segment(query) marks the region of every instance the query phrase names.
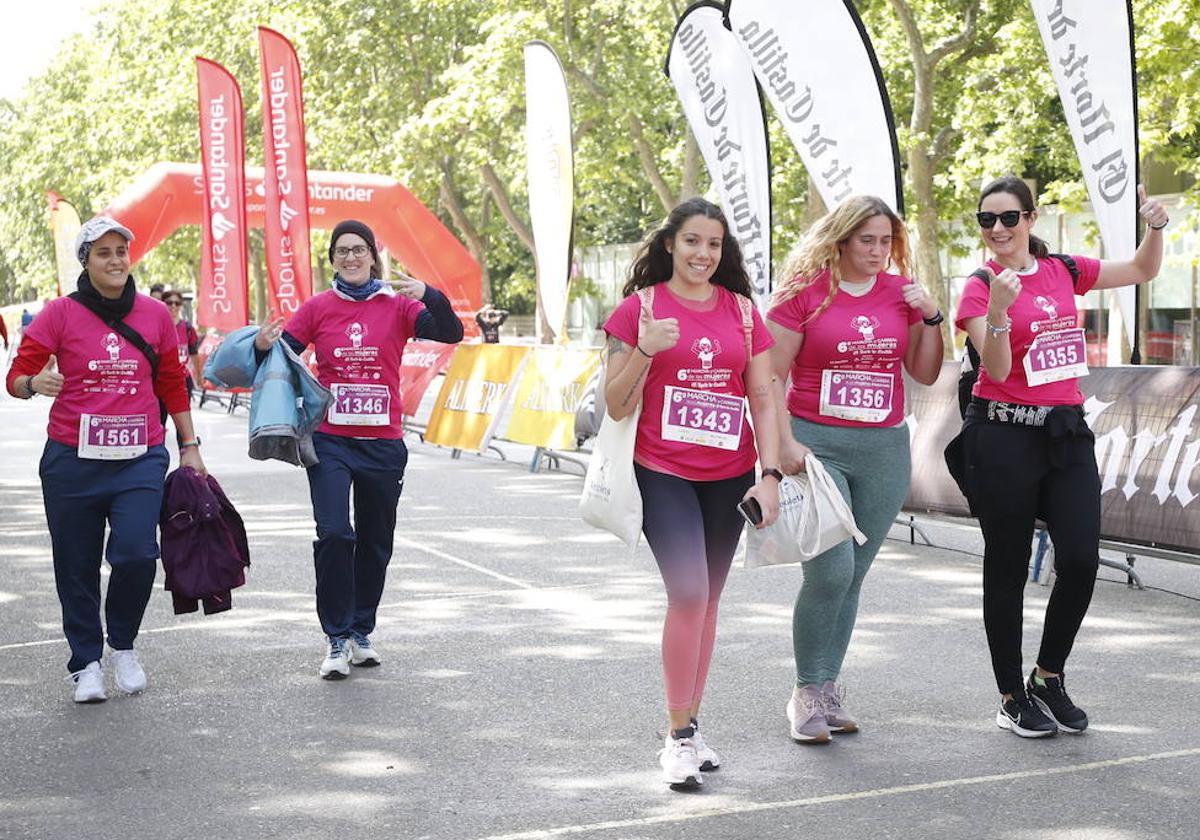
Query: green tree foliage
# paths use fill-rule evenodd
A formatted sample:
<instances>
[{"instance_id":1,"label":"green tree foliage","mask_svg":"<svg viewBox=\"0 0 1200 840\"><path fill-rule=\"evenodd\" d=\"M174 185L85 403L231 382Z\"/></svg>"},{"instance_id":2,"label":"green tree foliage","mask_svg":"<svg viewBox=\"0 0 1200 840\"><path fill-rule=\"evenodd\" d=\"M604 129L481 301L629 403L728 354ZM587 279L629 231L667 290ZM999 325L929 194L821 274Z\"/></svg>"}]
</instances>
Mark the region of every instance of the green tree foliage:
<instances>
[{"instance_id":1,"label":"green tree foliage","mask_svg":"<svg viewBox=\"0 0 1200 840\"><path fill-rule=\"evenodd\" d=\"M525 184L523 45L534 37L551 43L562 59L571 95L575 137L576 246L636 240L679 199L711 188L662 64L682 0L510 0L325 0L108 0L97 9L89 32L65 41L53 66L31 81L20 100L0 104L0 300L24 299L53 290L54 270L44 191L57 190L86 216L102 207L155 161L198 159L194 55L204 55L227 66L241 82L246 106L247 158L261 160L257 24L273 26L294 41L304 69L309 165L320 169L377 172L400 179L457 233L484 267L485 297L519 313L532 311L536 292ZM910 223L921 241L920 275L939 294L936 248L952 221L968 216L981 179L1009 171L1037 179L1044 200L1081 197L1079 170L1027 0L857 0L885 73L901 133ZM1198 27L1200 0L1136 0L1143 152L1188 173L1200 171ZM777 262L821 208L797 154L772 116L774 254ZM178 231L137 266L142 281L192 285L198 264L198 230Z\"/></svg>"}]
</instances>

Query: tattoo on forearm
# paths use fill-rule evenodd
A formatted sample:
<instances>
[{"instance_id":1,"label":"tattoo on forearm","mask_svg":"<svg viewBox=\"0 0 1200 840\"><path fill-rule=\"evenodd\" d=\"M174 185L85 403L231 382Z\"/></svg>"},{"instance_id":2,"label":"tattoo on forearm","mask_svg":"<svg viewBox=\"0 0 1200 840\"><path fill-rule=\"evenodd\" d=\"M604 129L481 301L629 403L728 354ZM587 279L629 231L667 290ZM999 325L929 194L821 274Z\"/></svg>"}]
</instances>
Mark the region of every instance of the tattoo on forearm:
<instances>
[{"instance_id":1,"label":"tattoo on forearm","mask_svg":"<svg viewBox=\"0 0 1200 840\"><path fill-rule=\"evenodd\" d=\"M637 390L650 365L646 365L642 369L632 384L628 392L622 400L621 405L623 406L627 406Z\"/></svg>"}]
</instances>

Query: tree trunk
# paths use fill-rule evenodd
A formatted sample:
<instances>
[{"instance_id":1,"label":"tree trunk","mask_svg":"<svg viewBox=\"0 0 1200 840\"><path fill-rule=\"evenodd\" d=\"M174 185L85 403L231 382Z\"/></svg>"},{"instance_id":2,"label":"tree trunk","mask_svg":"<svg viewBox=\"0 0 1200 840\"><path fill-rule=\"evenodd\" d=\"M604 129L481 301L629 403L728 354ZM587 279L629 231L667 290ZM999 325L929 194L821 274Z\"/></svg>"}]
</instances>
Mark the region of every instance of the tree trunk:
<instances>
[{"instance_id":1,"label":"tree trunk","mask_svg":"<svg viewBox=\"0 0 1200 840\"><path fill-rule=\"evenodd\" d=\"M467 216L456 190L447 167L443 166L443 177L439 185L439 195L442 206L446 209L472 255L479 264L481 271L481 301L484 306L493 303L487 267L487 246L485 241Z\"/></svg>"}]
</instances>

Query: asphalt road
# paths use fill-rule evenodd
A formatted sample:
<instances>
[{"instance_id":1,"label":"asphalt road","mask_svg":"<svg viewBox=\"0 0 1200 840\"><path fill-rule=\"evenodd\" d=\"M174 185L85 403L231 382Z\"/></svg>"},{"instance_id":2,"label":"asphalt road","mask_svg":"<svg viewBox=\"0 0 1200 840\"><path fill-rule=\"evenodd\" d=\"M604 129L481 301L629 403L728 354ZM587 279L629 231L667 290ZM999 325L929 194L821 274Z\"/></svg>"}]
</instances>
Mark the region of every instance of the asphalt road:
<instances>
[{"instance_id":1,"label":"asphalt road","mask_svg":"<svg viewBox=\"0 0 1200 840\"><path fill-rule=\"evenodd\" d=\"M529 472L527 448L500 443L510 460L449 453L409 438L412 454L376 642L385 664L335 684L316 677L324 647L313 608L312 523L305 478L299 469L245 458L245 419L209 406L197 415L208 465L249 523L253 564L229 614L173 617L168 594L156 590L137 646L151 683L144 694L83 707L71 703L37 471L48 402L4 399L0 407L0 838L298 838L831 838L1031 838L1035 840L1200 838L1200 568L1152 560L1138 561L1147 583L1191 596L1129 589L1106 569L1071 664L1069 686L1094 723L1083 736L1028 742L999 730L980 614L980 539L969 525L928 523L937 547L911 546L898 528L868 578L844 680L864 731L820 748L791 742L783 709L791 686L790 611L801 573L797 569L735 570L724 598L718 645L702 716L706 738L725 758L699 794L673 794L658 779L656 755L664 725L658 651L663 596L658 574L644 545L633 555L577 519L578 472ZM1048 590L1032 583L1027 590L1026 655L1034 654Z\"/></svg>"}]
</instances>

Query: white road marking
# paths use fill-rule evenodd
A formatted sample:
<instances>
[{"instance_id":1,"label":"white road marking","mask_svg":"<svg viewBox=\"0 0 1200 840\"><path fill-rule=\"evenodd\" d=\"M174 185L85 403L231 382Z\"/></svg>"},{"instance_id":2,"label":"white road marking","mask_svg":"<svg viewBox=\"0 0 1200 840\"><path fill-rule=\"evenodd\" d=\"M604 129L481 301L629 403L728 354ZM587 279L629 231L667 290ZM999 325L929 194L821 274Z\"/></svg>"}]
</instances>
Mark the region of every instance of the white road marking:
<instances>
[{"instance_id":1,"label":"white road marking","mask_svg":"<svg viewBox=\"0 0 1200 840\"><path fill-rule=\"evenodd\" d=\"M563 826L547 829L488 836L480 840L536 840L622 829L630 829L655 825L678 823L731 815L773 811L939 790L1010 781L1021 781L1123 766L1141 764L1178 758L1200 757L1200 748L1180 750L1132 756L1059 767L937 781L870 790L764 803L755 803L639 818Z\"/></svg>"},{"instance_id":2,"label":"white road marking","mask_svg":"<svg viewBox=\"0 0 1200 840\"><path fill-rule=\"evenodd\" d=\"M533 590L539 587L494 571L469 561L402 537L396 536L395 541L416 550L422 551L431 555L473 570L522 589Z\"/></svg>"}]
</instances>

